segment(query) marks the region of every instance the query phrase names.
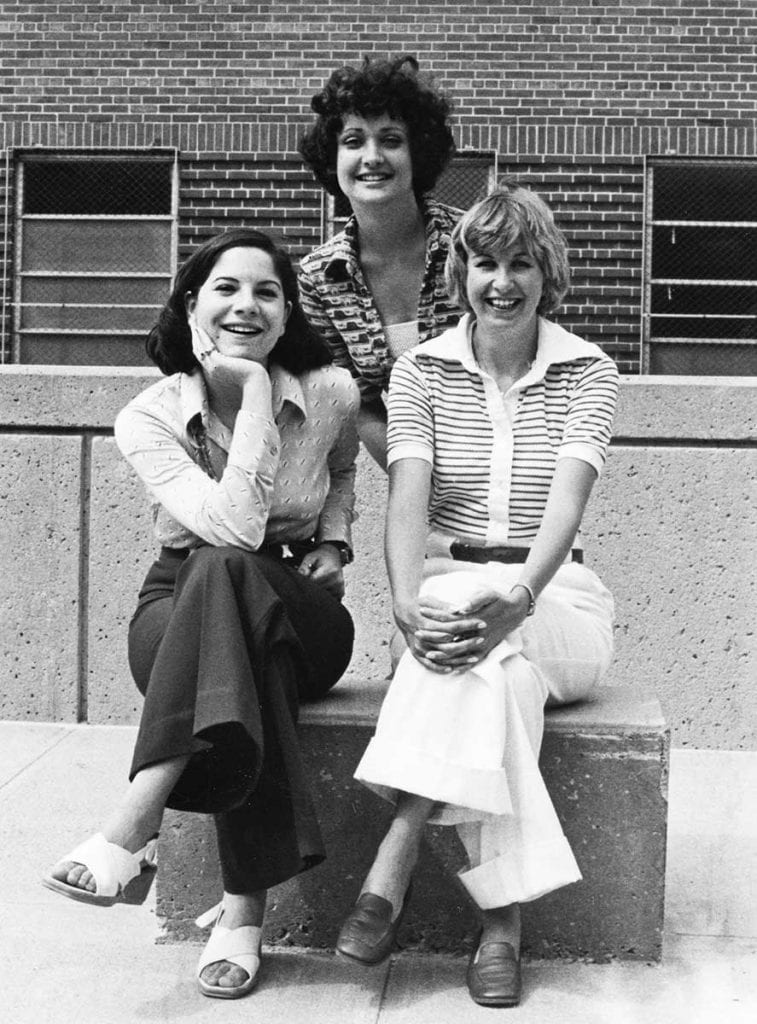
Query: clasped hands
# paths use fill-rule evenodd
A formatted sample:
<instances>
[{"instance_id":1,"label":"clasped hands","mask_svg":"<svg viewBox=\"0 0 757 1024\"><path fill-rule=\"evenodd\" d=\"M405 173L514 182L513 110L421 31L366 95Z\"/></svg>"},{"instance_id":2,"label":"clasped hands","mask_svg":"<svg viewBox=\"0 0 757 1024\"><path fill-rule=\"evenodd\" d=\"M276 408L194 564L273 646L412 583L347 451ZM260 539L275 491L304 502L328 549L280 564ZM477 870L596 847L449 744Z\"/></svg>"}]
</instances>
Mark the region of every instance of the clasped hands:
<instances>
[{"instance_id":1,"label":"clasped hands","mask_svg":"<svg viewBox=\"0 0 757 1024\"><path fill-rule=\"evenodd\" d=\"M439 673L462 672L470 669L481 662L508 634L521 625L526 617L528 602L527 596L521 588L514 589L510 594L504 595L491 587L483 586L475 595L457 606L428 595L419 596L415 603L405 607L395 605L395 619L406 640L409 649L418 662L430 670Z\"/></svg>"}]
</instances>

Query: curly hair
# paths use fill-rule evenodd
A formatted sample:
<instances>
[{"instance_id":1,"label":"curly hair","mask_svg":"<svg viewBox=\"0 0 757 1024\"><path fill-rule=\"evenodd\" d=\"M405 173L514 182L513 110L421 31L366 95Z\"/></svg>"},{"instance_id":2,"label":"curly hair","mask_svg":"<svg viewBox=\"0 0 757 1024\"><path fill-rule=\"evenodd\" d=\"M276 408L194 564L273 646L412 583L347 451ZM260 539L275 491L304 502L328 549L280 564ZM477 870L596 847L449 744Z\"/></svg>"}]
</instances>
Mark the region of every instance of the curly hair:
<instances>
[{"instance_id":1,"label":"curly hair","mask_svg":"<svg viewBox=\"0 0 757 1024\"><path fill-rule=\"evenodd\" d=\"M288 252L265 233L250 229L234 229L213 237L198 248L183 264L176 275L171 292L145 342L147 356L167 375L178 372L191 373L200 365L193 353L191 333L187 318L186 301L188 295L195 296L209 276L221 254L231 248L246 247L259 249L269 255L281 283L284 298L292 306L284 331L271 352L271 360L296 375L332 362L332 356L326 343L306 319L300 304L296 275Z\"/></svg>"},{"instance_id":2,"label":"curly hair","mask_svg":"<svg viewBox=\"0 0 757 1024\"><path fill-rule=\"evenodd\" d=\"M464 214L453 230L445 268L445 277L450 297L468 312L472 312L466 293L468 260L471 253L487 253L496 256L520 240L539 267L544 277L541 298L536 311L543 316L558 307L569 287L570 275L565 237L555 223L551 209L538 194L514 181L504 181Z\"/></svg>"},{"instance_id":3,"label":"curly hair","mask_svg":"<svg viewBox=\"0 0 757 1024\"><path fill-rule=\"evenodd\" d=\"M312 98L311 108L318 118L300 139L299 151L316 178L331 195L343 195L337 180L336 168L338 139L346 115L355 114L367 118L375 118L385 114L394 120L403 121L408 128L415 194L418 198L432 189L454 152L455 146L449 122L451 103L438 89L428 75L420 73L417 60L412 55L403 55L391 60L364 58L361 67L346 65L334 71L321 91Z\"/></svg>"}]
</instances>

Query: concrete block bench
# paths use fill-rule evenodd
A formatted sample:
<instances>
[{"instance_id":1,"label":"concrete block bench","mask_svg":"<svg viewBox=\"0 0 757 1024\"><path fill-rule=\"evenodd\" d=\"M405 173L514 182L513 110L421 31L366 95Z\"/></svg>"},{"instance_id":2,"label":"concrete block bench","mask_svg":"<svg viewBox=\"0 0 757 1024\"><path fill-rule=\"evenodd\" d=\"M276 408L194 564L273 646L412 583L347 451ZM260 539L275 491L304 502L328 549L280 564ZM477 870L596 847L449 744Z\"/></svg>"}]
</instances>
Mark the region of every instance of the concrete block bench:
<instances>
[{"instance_id":1,"label":"concrete block bench","mask_svg":"<svg viewBox=\"0 0 757 1024\"><path fill-rule=\"evenodd\" d=\"M662 939L667 808L666 792L669 736L658 702L629 687L604 687L594 701L548 711L540 762L548 787L584 877L582 881L523 906L523 950L530 956L578 958L593 961L620 959L660 960ZM353 902L390 817L388 805L353 781L352 773L373 729L386 684L345 681L323 702L302 709L300 731L328 854L327 862L271 892L264 939L268 944L332 948L340 924ZM163 920L162 941L202 940L193 918L219 900L222 891L212 818L169 811L162 832L157 887L157 913ZM420 951L463 952L470 948L476 925L476 914L455 875L465 862L454 828L430 827L414 882L413 896L399 935L401 947Z\"/></svg>"}]
</instances>

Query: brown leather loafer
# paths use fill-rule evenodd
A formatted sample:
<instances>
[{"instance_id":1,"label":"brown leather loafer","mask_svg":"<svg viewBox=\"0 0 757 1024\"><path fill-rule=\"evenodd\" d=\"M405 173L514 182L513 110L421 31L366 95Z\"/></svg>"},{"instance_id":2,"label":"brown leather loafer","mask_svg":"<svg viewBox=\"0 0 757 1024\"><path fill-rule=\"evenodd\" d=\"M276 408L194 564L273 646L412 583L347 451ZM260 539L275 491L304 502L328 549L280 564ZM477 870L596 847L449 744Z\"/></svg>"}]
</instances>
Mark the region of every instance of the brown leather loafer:
<instances>
[{"instance_id":1,"label":"brown leather loafer","mask_svg":"<svg viewBox=\"0 0 757 1024\"><path fill-rule=\"evenodd\" d=\"M521 975L520 962L512 945L507 942L487 942L478 946L471 956L468 967L466 979L471 998L479 1005L494 1007L511 1007L519 1004L521 992Z\"/></svg>"},{"instance_id":2,"label":"brown leather loafer","mask_svg":"<svg viewBox=\"0 0 757 1024\"><path fill-rule=\"evenodd\" d=\"M395 944L397 932L403 916L409 893L405 896L401 910L395 921L391 920L393 909L391 902L379 896L369 893L363 893L342 925L336 944L336 950L338 954L352 961L369 966L378 965L389 956Z\"/></svg>"}]
</instances>

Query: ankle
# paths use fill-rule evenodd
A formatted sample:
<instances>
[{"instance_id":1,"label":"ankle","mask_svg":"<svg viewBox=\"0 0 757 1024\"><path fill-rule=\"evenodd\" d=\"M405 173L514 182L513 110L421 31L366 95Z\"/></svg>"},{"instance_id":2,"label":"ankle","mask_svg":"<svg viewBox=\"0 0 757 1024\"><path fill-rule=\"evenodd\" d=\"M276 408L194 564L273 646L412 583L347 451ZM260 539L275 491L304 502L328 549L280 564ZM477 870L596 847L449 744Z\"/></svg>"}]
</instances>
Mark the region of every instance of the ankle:
<instances>
[{"instance_id":1,"label":"ankle","mask_svg":"<svg viewBox=\"0 0 757 1024\"><path fill-rule=\"evenodd\" d=\"M511 944L517 954L520 948L521 934L520 907L516 904L505 907L481 911L482 929L480 943L493 942L507 942Z\"/></svg>"},{"instance_id":2,"label":"ankle","mask_svg":"<svg viewBox=\"0 0 757 1024\"><path fill-rule=\"evenodd\" d=\"M244 894L232 894L224 892L223 899L223 916L222 923L225 927L234 928L249 926L262 927L265 913L267 892L264 890L259 892Z\"/></svg>"},{"instance_id":3,"label":"ankle","mask_svg":"<svg viewBox=\"0 0 757 1024\"><path fill-rule=\"evenodd\" d=\"M393 906L392 920L396 919L400 912L412 877L415 861L400 863L386 859L379 859L374 864L366 877L361 890L361 894L368 892L388 900Z\"/></svg>"},{"instance_id":4,"label":"ankle","mask_svg":"<svg viewBox=\"0 0 757 1024\"><path fill-rule=\"evenodd\" d=\"M123 848L133 854L144 848L147 843L159 833L162 816L138 814L133 814L123 811L117 811L107 820L102 829L102 833L107 841Z\"/></svg>"}]
</instances>

